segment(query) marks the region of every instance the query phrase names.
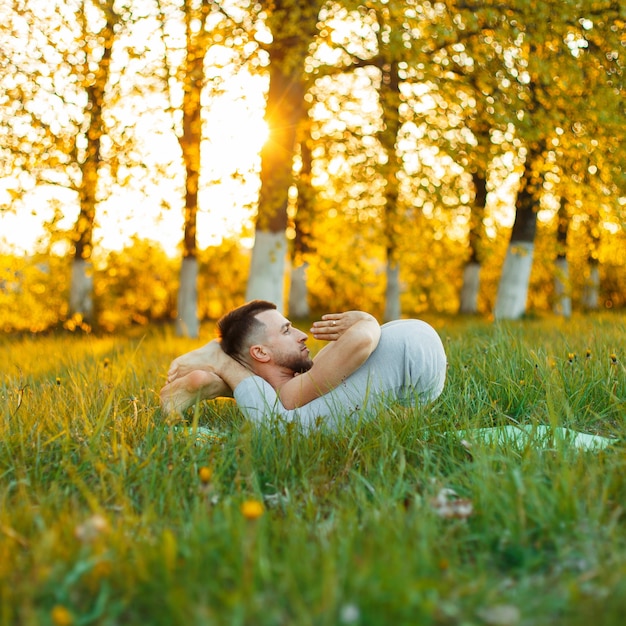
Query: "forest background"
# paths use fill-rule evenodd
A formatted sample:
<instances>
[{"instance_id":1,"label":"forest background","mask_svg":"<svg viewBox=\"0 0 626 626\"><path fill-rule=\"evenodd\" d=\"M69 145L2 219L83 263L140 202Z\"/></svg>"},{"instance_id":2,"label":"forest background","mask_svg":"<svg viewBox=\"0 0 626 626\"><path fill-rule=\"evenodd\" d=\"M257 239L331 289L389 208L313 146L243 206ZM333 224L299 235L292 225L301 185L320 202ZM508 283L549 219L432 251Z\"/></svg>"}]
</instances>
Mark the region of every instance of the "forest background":
<instances>
[{"instance_id":1,"label":"forest background","mask_svg":"<svg viewBox=\"0 0 626 626\"><path fill-rule=\"evenodd\" d=\"M0 5L0 327L5 331L41 331L58 327L112 331L131 324L176 320L178 334L197 337L201 320L214 319L235 304L256 297L274 301L294 319L332 310L363 308L386 320L428 312L480 314L508 320L549 310L560 314L626 306L626 162L624 77L626 7L616 0L403 1L338 2L279 0L273 2L138 0L16 0ZM26 252L17 243L17 228L29 228L33 215L42 226Z\"/></svg>"}]
</instances>

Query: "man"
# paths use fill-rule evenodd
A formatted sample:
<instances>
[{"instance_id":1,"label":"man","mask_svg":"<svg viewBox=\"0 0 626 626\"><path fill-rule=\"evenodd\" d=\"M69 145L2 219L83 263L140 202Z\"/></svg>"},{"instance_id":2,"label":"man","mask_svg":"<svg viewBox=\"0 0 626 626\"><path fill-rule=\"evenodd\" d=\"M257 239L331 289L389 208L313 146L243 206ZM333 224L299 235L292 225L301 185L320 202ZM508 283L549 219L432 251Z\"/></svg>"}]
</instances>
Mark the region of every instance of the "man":
<instances>
[{"instance_id":1,"label":"man","mask_svg":"<svg viewBox=\"0 0 626 626\"><path fill-rule=\"evenodd\" d=\"M306 429L322 421L332 427L346 420L375 410L391 400L406 404L426 403L435 399L442 391L446 374L446 357L440 338L431 326L420 320L398 320L380 326L372 315L359 311L327 314L310 329L315 339L330 341L312 360L306 346L307 334L295 328L270 302L254 300L226 314L217 324L220 338L174 360L168 372L167 383L161 391L161 405L165 413L182 412L197 401L224 396L234 397L245 416L250 420L260 422L273 415L287 422L297 422Z\"/></svg>"}]
</instances>

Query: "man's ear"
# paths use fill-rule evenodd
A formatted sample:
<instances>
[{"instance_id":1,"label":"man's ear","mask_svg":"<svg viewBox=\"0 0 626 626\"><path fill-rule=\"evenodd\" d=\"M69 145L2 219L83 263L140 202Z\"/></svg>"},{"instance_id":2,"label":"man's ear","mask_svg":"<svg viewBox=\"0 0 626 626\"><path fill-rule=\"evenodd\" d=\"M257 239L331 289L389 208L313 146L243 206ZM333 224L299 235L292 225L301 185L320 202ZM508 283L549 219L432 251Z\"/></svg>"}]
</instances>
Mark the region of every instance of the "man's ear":
<instances>
[{"instance_id":1,"label":"man's ear","mask_svg":"<svg viewBox=\"0 0 626 626\"><path fill-rule=\"evenodd\" d=\"M267 362L270 358L269 354L263 345L257 344L250 347L249 351L252 358L255 361L263 363Z\"/></svg>"}]
</instances>

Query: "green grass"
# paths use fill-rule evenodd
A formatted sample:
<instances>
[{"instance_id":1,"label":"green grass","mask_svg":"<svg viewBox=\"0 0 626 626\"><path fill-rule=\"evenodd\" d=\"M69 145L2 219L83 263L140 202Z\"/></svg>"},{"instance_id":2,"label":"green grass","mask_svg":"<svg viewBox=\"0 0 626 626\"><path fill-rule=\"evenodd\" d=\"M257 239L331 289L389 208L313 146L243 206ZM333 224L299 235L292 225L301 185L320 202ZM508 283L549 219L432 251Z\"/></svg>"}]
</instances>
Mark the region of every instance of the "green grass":
<instances>
[{"instance_id":1,"label":"green grass","mask_svg":"<svg viewBox=\"0 0 626 626\"><path fill-rule=\"evenodd\" d=\"M155 328L142 337L1 337L0 422L0 625L92 624L105 625L340 625L621 624L626 606L626 457L621 442L599 453L567 448L464 446L454 430L516 423L564 426L603 436L626 436L625 316L607 315L561 321L549 319L494 325L479 321L436 320L449 356L449 377L442 396L427 410L399 408L333 435L318 431L305 437L294 429L251 428L229 401L204 404L189 414L190 423L210 427L222 434L214 443L197 445L194 438L165 425L158 409L158 391L171 358L197 344ZM440 517L433 500L444 488L471 502L473 513L466 519ZM248 500L265 502L265 512L256 520L245 519L239 507ZM210 481L203 484L198 473L203 466L213 471Z\"/></svg>"}]
</instances>

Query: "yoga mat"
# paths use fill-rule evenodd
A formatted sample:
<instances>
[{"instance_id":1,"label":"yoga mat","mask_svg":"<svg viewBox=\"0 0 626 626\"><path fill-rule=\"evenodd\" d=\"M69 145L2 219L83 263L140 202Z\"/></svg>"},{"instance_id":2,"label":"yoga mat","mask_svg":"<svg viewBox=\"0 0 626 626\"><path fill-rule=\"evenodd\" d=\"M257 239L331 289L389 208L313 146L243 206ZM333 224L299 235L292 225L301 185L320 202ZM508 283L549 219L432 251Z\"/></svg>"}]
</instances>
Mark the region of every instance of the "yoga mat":
<instances>
[{"instance_id":1,"label":"yoga mat","mask_svg":"<svg viewBox=\"0 0 626 626\"><path fill-rule=\"evenodd\" d=\"M532 445L543 448L554 448L560 445L569 445L578 449L596 451L607 447L619 441L619 439L606 437L584 433L569 428L559 427L554 428L544 425L505 425L505 426L458 430L455 434L471 443L483 443L488 445L511 446L522 448Z\"/></svg>"}]
</instances>

